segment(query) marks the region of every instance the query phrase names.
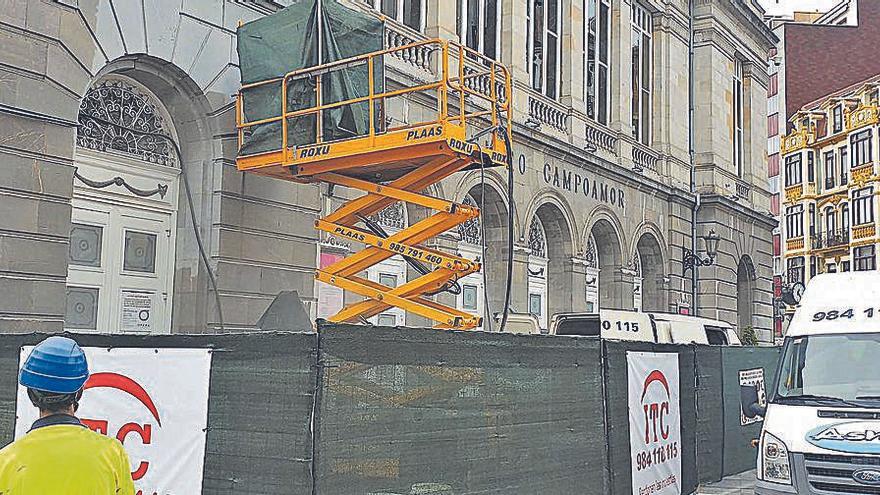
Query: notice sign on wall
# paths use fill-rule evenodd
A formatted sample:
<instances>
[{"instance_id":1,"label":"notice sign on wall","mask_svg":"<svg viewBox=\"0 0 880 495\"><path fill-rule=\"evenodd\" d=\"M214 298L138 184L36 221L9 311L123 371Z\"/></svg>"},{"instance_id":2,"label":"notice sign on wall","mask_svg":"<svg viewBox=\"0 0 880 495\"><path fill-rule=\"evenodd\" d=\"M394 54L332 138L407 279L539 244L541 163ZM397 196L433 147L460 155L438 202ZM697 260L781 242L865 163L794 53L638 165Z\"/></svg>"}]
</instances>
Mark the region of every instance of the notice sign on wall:
<instances>
[{"instance_id":1,"label":"notice sign on wall","mask_svg":"<svg viewBox=\"0 0 880 495\"><path fill-rule=\"evenodd\" d=\"M752 408L752 404L757 404L760 406L766 406L766 395L764 373L762 368L739 370L739 378L741 402L741 426L744 426L760 422L764 419Z\"/></svg>"},{"instance_id":2,"label":"notice sign on wall","mask_svg":"<svg viewBox=\"0 0 880 495\"><path fill-rule=\"evenodd\" d=\"M129 291L122 291L122 321L121 328L123 332L148 333L152 331L154 319L153 312L153 296L148 293Z\"/></svg>"},{"instance_id":3,"label":"notice sign on wall","mask_svg":"<svg viewBox=\"0 0 880 495\"><path fill-rule=\"evenodd\" d=\"M631 459L632 495L681 495L681 446L678 356L674 353L627 352L628 374L628 395Z\"/></svg>"},{"instance_id":4,"label":"notice sign on wall","mask_svg":"<svg viewBox=\"0 0 880 495\"><path fill-rule=\"evenodd\" d=\"M131 469L138 495L177 495L201 493L206 438L207 416L211 355L207 349L107 348L84 348L88 360L91 376L85 387L77 416L91 429L105 435L115 437L123 443L131 461ZM23 387L19 387L17 401L16 439L25 435L37 417L37 410L31 404ZM31 346L21 349L20 367L31 352Z\"/></svg>"}]
</instances>

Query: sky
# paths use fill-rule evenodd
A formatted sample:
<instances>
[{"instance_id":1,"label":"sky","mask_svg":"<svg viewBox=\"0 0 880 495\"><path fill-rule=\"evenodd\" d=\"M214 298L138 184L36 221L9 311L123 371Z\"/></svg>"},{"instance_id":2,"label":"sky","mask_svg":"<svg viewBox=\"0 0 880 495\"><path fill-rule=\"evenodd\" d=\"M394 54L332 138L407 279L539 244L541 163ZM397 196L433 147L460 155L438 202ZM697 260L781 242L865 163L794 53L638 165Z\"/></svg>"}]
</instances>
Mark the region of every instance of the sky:
<instances>
[{"instance_id":1,"label":"sky","mask_svg":"<svg viewBox=\"0 0 880 495\"><path fill-rule=\"evenodd\" d=\"M790 15L794 11L819 11L823 12L828 10L841 0L759 0L760 4L762 5L769 15L781 15L786 14Z\"/></svg>"}]
</instances>

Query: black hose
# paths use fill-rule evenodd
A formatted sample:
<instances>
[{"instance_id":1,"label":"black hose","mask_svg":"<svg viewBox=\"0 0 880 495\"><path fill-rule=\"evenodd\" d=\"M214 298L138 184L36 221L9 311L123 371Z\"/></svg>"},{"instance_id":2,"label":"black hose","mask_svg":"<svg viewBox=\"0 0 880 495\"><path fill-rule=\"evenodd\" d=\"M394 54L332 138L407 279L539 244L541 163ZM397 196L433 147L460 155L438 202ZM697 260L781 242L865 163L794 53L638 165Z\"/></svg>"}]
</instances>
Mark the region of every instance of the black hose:
<instances>
[{"instance_id":1,"label":"black hose","mask_svg":"<svg viewBox=\"0 0 880 495\"><path fill-rule=\"evenodd\" d=\"M502 135L505 143L508 174L508 185L507 189L508 197L508 223L507 227L508 241L508 252L506 282L505 300L502 319L499 332L504 332L508 318L511 297L512 287L514 243L513 223L514 191L514 173L512 157L512 144L506 128L499 126Z\"/></svg>"},{"instance_id":2,"label":"black hose","mask_svg":"<svg viewBox=\"0 0 880 495\"><path fill-rule=\"evenodd\" d=\"M507 200L508 210L507 235L507 244L508 250L505 297L501 324L498 332L504 332L508 318L512 288L514 241L513 227L514 175L512 157L512 144L505 127L500 125L480 132L468 140L477 146L480 157L481 199L481 213L485 208L485 163L486 157L478 141L480 137L491 132L496 133L501 132L505 143L508 174ZM481 218L481 245L484 267L486 259L486 251L484 223ZM485 314L489 315L488 287L487 278L483 276ZM491 315L488 320L491 332Z\"/></svg>"},{"instance_id":3,"label":"black hose","mask_svg":"<svg viewBox=\"0 0 880 495\"><path fill-rule=\"evenodd\" d=\"M220 298L217 284L215 276L209 262L199 228L196 222L196 216L191 188L189 183L181 150L175 140L171 137L164 134L145 131L124 127L112 122L96 117L89 115L89 119L102 124L111 126L143 136L159 138L170 144L174 151L180 167L183 180L185 194L195 237L200 257L204 265L214 292L216 306L219 326L221 332L225 331L225 327Z\"/></svg>"}]
</instances>

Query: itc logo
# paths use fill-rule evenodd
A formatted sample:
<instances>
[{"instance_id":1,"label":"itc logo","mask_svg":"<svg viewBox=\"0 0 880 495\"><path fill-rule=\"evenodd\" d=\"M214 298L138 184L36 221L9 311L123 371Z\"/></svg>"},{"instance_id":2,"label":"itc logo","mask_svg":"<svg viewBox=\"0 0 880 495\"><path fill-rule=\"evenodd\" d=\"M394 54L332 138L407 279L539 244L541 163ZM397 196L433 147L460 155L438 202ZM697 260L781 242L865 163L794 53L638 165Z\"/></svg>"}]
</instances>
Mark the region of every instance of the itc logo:
<instances>
[{"instance_id":1,"label":"itc logo","mask_svg":"<svg viewBox=\"0 0 880 495\"><path fill-rule=\"evenodd\" d=\"M660 370L653 370L645 380L641 397L645 419L645 444L649 445L669 438L670 430L667 419L670 413L670 394L668 382L666 377ZM651 394L651 399L646 403L646 398L650 387L656 383L655 388L662 385L662 392L658 391ZM661 393L665 394L665 398L661 396Z\"/></svg>"}]
</instances>

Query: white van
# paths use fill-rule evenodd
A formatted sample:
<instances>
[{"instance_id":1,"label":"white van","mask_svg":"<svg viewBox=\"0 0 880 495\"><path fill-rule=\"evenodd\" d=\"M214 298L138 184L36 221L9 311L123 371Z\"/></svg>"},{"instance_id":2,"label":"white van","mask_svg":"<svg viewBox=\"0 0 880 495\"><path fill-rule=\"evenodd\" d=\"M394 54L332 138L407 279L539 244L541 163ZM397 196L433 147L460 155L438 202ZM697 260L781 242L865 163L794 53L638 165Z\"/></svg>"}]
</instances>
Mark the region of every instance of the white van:
<instances>
[{"instance_id":1,"label":"white van","mask_svg":"<svg viewBox=\"0 0 880 495\"><path fill-rule=\"evenodd\" d=\"M663 313L651 313L615 310L602 310L598 313L562 313L554 315L551 320L549 333L559 335L600 336L604 339L661 343L727 345L739 345L740 341L734 329L731 325L721 321L698 317Z\"/></svg>"},{"instance_id":2,"label":"white van","mask_svg":"<svg viewBox=\"0 0 880 495\"><path fill-rule=\"evenodd\" d=\"M759 445L756 495L804 494L880 494L880 271L822 274L810 281L785 337L775 387L768 392L769 403L765 408L753 403L750 411L765 416Z\"/></svg>"}]
</instances>

